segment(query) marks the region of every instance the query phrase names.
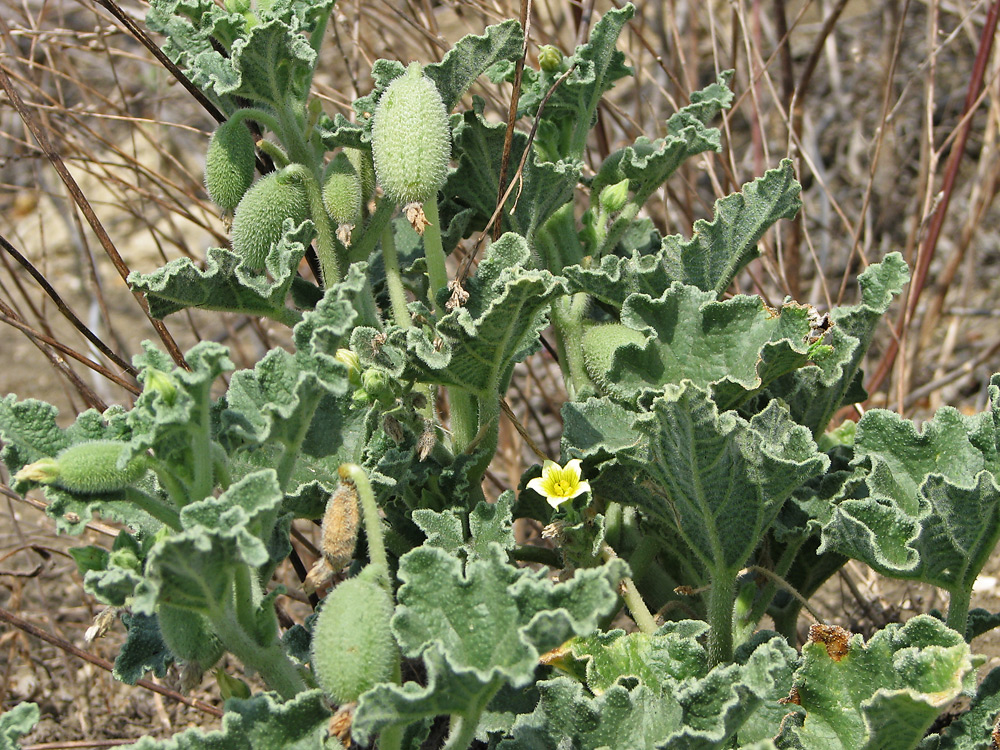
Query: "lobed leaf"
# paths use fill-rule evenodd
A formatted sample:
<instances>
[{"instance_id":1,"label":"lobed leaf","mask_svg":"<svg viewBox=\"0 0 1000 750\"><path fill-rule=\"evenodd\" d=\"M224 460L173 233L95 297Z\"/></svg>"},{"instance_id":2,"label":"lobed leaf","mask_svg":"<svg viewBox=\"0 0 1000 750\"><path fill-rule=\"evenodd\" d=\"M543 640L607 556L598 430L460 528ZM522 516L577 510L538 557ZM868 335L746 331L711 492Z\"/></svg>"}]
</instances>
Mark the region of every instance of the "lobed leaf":
<instances>
[{"instance_id":1,"label":"lobed leaf","mask_svg":"<svg viewBox=\"0 0 1000 750\"><path fill-rule=\"evenodd\" d=\"M807 430L791 420L785 407L775 401L748 422L733 412L720 413L706 392L687 380L679 386L667 385L662 395L653 400L650 413L639 416L632 425L649 444L622 450L618 459L649 480L648 492L640 509L665 525L674 527L693 553L710 571L739 571L773 521L785 500L804 482L826 470L830 459L818 452Z\"/></svg>"},{"instance_id":2,"label":"lobed leaf","mask_svg":"<svg viewBox=\"0 0 1000 750\"><path fill-rule=\"evenodd\" d=\"M266 275L249 270L233 251L221 248L209 248L204 271L187 258L177 259L149 274L129 273L128 282L132 289L145 293L152 316L160 319L188 307L265 316L286 323L294 322L298 314L286 306L286 300L296 275L297 268L308 247L313 235L311 222L306 222L295 228L288 219L284 238L273 246L265 262Z\"/></svg>"},{"instance_id":3,"label":"lobed leaf","mask_svg":"<svg viewBox=\"0 0 1000 750\"><path fill-rule=\"evenodd\" d=\"M961 636L930 616L918 615L902 626L893 624L877 632L866 645L860 636L852 636L838 628L826 628L820 635L816 625L803 649L803 663L795 677L795 695L806 716L801 726L787 728L787 732L811 750L908 750L917 746L936 717L962 693L970 690L975 681L975 672L969 648Z\"/></svg>"},{"instance_id":4,"label":"lobed leaf","mask_svg":"<svg viewBox=\"0 0 1000 750\"><path fill-rule=\"evenodd\" d=\"M247 748L280 748L284 750L306 750L343 748L338 741L326 735L331 715L321 690L311 690L300 694L285 703L277 700L273 694L260 694L248 699L232 699L227 701L221 729L206 731L197 728L189 729L165 740L156 740L145 736L134 745L137 750L243 750Z\"/></svg>"}]
</instances>

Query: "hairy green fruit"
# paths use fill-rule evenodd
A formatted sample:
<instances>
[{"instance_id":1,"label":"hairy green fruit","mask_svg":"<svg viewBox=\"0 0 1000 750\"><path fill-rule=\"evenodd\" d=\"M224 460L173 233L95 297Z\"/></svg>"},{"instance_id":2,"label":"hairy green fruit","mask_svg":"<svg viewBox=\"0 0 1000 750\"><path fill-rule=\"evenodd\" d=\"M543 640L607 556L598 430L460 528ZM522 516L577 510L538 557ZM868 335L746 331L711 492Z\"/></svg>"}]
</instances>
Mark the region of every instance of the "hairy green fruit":
<instances>
[{"instance_id":1,"label":"hairy green fruit","mask_svg":"<svg viewBox=\"0 0 1000 750\"><path fill-rule=\"evenodd\" d=\"M255 167L255 148L253 136L243 122L230 120L221 124L211 136L206 154L205 185L210 198L225 212L232 212L252 184Z\"/></svg>"},{"instance_id":2,"label":"hairy green fruit","mask_svg":"<svg viewBox=\"0 0 1000 750\"><path fill-rule=\"evenodd\" d=\"M397 648L390 629L390 620L394 609L391 597L381 586L368 580L363 575L343 581L327 596L317 618L312 637L312 665L319 684L332 699L341 704L354 701L364 692L379 683L393 681L398 663Z\"/></svg>"},{"instance_id":3,"label":"hairy green fruit","mask_svg":"<svg viewBox=\"0 0 1000 750\"><path fill-rule=\"evenodd\" d=\"M209 621L204 615L187 609L161 604L157 612L162 637L167 646L176 657L204 671L213 666L221 657L224 650Z\"/></svg>"},{"instance_id":4,"label":"hairy green fruit","mask_svg":"<svg viewBox=\"0 0 1000 750\"><path fill-rule=\"evenodd\" d=\"M371 151L351 148L344 148L343 151L358 175L361 181L362 193L362 201L365 205L372 199L375 189L375 174Z\"/></svg>"},{"instance_id":5,"label":"hairy green fruit","mask_svg":"<svg viewBox=\"0 0 1000 750\"><path fill-rule=\"evenodd\" d=\"M451 143L447 111L437 87L430 79L423 75L419 64L411 63L404 74L391 82L382 95L375 110L372 131L372 148L375 170L380 184L388 197L399 205L426 201L435 196L444 183L447 174Z\"/></svg>"},{"instance_id":6,"label":"hairy green fruit","mask_svg":"<svg viewBox=\"0 0 1000 750\"><path fill-rule=\"evenodd\" d=\"M360 217L362 202L362 182L357 172L346 154L340 153L332 161L328 168L323 187L322 196L325 209L332 219L339 225L354 225Z\"/></svg>"},{"instance_id":7,"label":"hairy green fruit","mask_svg":"<svg viewBox=\"0 0 1000 750\"><path fill-rule=\"evenodd\" d=\"M138 456L119 468L119 460L127 449L127 443L111 440L94 440L77 444L64 449L54 458L44 458L22 468L15 476L15 480L36 482L55 485L71 492L89 494L120 491L137 481L146 472L146 463L144 458Z\"/></svg>"},{"instance_id":8,"label":"hairy green fruit","mask_svg":"<svg viewBox=\"0 0 1000 750\"><path fill-rule=\"evenodd\" d=\"M593 326L587 330L583 337L582 345L585 369L592 380L603 388L608 385L608 374L613 363L614 352L623 345L634 344L641 346L646 338L643 334L618 323L612 323Z\"/></svg>"},{"instance_id":9,"label":"hairy green fruit","mask_svg":"<svg viewBox=\"0 0 1000 750\"><path fill-rule=\"evenodd\" d=\"M308 202L305 190L298 179L282 170L265 176L256 182L244 196L237 207L233 222L231 240L234 251L243 259L244 264L253 269L262 269L271 247L282 239L284 221L290 218L296 227L309 217Z\"/></svg>"}]
</instances>

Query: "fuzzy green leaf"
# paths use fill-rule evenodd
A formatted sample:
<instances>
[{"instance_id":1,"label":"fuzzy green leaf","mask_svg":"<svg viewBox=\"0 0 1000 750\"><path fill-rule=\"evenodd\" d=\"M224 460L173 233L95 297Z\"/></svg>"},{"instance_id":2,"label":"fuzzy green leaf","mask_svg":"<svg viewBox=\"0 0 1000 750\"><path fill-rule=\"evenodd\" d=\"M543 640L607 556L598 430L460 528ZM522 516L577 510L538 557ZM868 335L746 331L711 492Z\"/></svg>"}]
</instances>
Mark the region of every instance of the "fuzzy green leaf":
<instances>
[{"instance_id":1,"label":"fuzzy green leaf","mask_svg":"<svg viewBox=\"0 0 1000 750\"><path fill-rule=\"evenodd\" d=\"M865 561L884 574L931 583L951 591L968 593L1000 538L1000 431L1000 376L994 375L989 388L992 410L969 418L951 407L943 407L918 432L914 424L889 411L870 410L859 422L855 440L856 482L864 482L869 497L840 500L823 530L823 549L838 551Z\"/></svg>"},{"instance_id":2,"label":"fuzzy green leaf","mask_svg":"<svg viewBox=\"0 0 1000 750\"><path fill-rule=\"evenodd\" d=\"M801 205L799 184L795 179L791 162L786 160L780 167L743 186L741 191L716 201L712 222L700 220L695 223L693 236L690 240L677 235L663 238L661 250L653 254L630 257L605 256L597 269L584 269L578 266L567 267L564 271L574 291L585 291L612 305L620 306L631 292L645 292L655 297L674 282L680 282L719 295L726 290L739 271L759 254L757 243L763 235L779 218L792 219Z\"/></svg>"},{"instance_id":3,"label":"fuzzy green leaf","mask_svg":"<svg viewBox=\"0 0 1000 750\"><path fill-rule=\"evenodd\" d=\"M331 715L321 690L312 690L300 694L290 701L280 702L271 694L260 694L248 699L232 699L227 701L221 729L209 731L189 729L165 740L143 738L133 746L138 750L245 750L249 748L271 748L283 750L316 750L321 747L330 750L343 747L336 740L327 737L327 729Z\"/></svg>"},{"instance_id":4,"label":"fuzzy green leaf","mask_svg":"<svg viewBox=\"0 0 1000 750\"><path fill-rule=\"evenodd\" d=\"M514 547L511 507L514 501L514 494L507 490L493 503L480 502L469 514L471 538L467 543L464 539L462 519L455 510L437 512L427 509L415 509L412 514L413 520L427 536L427 544L455 554L460 550L464 551L470 559L492 557L491 545L498 545L504 552Z\"/></svg>"},{"instance_id":5,"label":"fuzzy green leaf","mask_svg":"<svg viewBox=\"0 0 1000 750\"><path fill-rule=\"evenodd\" d=\"M604 187L628 178L630 190L635 194L635 201L641 204L688 159L705 151L721 151L721 132L716 128L710 128L706 125L721 112L731 106L733 94L730 88L733 71L725 71L719 75L717 82L691 95L691 103L672 115L667 122L668 136L651 141L643 135L633 144L611 154L601 167L591 187L592 202Z\"/></svg>"},{"instance_id":6,"label":"fuzzy green leaf","mask_svg":"<svg viewBox=\"0 0 1000 750\"><path fill-rule=\"evenodd\" d=\"M843 406L863 400L867 397L859 382L861 362L869 347L876 326L909 278L908 268L899 253L890 253L880 264L873 264L858 277L862 300L857 305L832 309L830 316L833 326L826 338L833 349L832 355L776 381L761 395L761 406L774 398L780 398L787 404L796 421L807 426L817 438L824 432L835 412Z\"/></svg>"},{"instance_id":7,"label":"fuzzy green leaf","mask_svg":"<svg viewBox=\"0 0 1000 750\"><path fill-rule=\"evenodd\" d=\"M633 427L650 442L648 448L642 446L623 450L618 459L649 479L648 493L641 509L665 525L674 527L693 552L710 570L735 572L742 567L772 522L783 503L799 485L824 471L830 460L818 451L807 430L792 421L784 407L775 401L748 422L732 412L720 413L706 392L686 380L679 386L666 385L663 395L653 400L651 412L636 419Z\"/></svg>"},{"instance_id":8,"label":"fuzzy green leaf","mask_svg":"<svg viewBox=\"0 0 1000 750\"><path fill-rule=\"evenodd\" d=\"M571 646L572 654L577 659L586 660L587 687L596 695L603 694L622 677L633 677L657 692L671 681L681 682L689 678L703 678L708 670L708 658L704 647L696 640L707 632L708 625L702 621L687 620L666 623L653 634L635 632L627 634L620 629L573 640Z\"/></svg>"},{"instance_id":9,"label":"fuzzy green leaf","mask_svg":"<svg viewBox=\"0 0 1000 750\"><path fill-rule=\"evenodd\" d=\"M512 19L487 27L485 35L468 35L459 40L439 63L433 63L426 66L423 72L437 85L448 112L457 106L464 94L480 75L501 60L514 61L520 56L524 40L519 21Z\"/></svg>"},{"instance_id":10,"label":"fuzzy green leaf","mask_svg":"<svg viewBox=\"0 0 1000 750\"><path fill-rule=\"evenodd\" d=\"M439 320L433 333L414 327L405 330L395 329L389 334L386 348L409 349L410 377L466 390L482 398L494 398L505 389L514 366L538 347L538 336L547 324L547 310L552 299L563 291L560 282L548 272L528 270L530 254L523 238L509 232L492 245L476 274L466 285L469 298L466 304ZM434 345L436 336L440 336L439 346Z\"/></svg>"},{"instance_id":11,"label":"fuzzy green leaf","mask_svg":"<svg viewBox=\"0 0 1000 750\"><path fill-rule=\"evenodd\" d=\"M122 614L122 621L127 630L127 637L116 658L113 671L115 678L129 685L133 685L148 672L153 672L158 677L164 677L167 669L175 659L163 640L156 617L138 613Z\"/></svg>"},{"instance_id":12,"label":"fuzzy green leaf","mask_svg":"<svg viewBox=\"0 0 1000 750\"><path fill-rule=\"evenodd\" d=\"M483 118L480 101L475 111L466 111L453 130L453 155L459 166L450 172L442 191L444 202L441 209L444 223L448 224L447 217L471 210L471 220L466 233L483 229L495 210L499 187L499 175L507 126L502 122L490 124ZM582 163L575 160L544 161L533 153L527 158L518 191L508 199L499 219L503 230L516 232L526 238L530 246L534 246L536 233L557 209L571 200L582 169ZM515 130L511 147L510 165L518 165L527 144L527 136Z\"/></svg>"},{"instance_id":13,"label":"fuzzy green leaf","mask_svg":"<svg viewBox=\"0 0 1000 750\"><path fill-rule=\"evenodd\" d=\"M801 706L806 711L803 725L789 729L809 750L909 750L916 747L935 718L961 694L971 690L975 682L975 671L969 648L961 636L930 616L919 615L902 626L892 624L875 634L866 645L858 634L847 641L847 632L830 637L830 645L820 642L809 642L803 649L803 663L795 678L795 687Z\"/></svg>"},{"instance_id":14,"label":"fuzzy green leaf","mask_svg":"<svg viewBox=\"0 0 1000 750\"><path fill-rule=\"evenodd\" d=\"M786 690L796 658L793 650L779 638L770 640L756 649L745 664L733 664L715 669L702 676L693 675L680 682L667 677L667 685L658 691L641 682L630 689L623 684L615 684L596 698L587 698L581 685L564 677L540 683L541 701L533 714L519 718L513 729L513 739L500 743L501 750L555 750L564 746L567 738L572 738L572 747L584 749L609 747L654 748L661 747L682 750L720 750L731 747L734 738L753 716L769 705L777 706L778 697ZM762 741L761 737L751 737L749 741Z\"/></svg>"},{"instance_id":15,"label":"fuzzy green leaf","mask_svg":"<svg viewBox=\"0 0 1000 750\"><path fill-rule=\"evenodd\" d=\"M938 734L930 735L919 745L919 750L981 750L991 747L996 718L1000 710L1000 669L993 669L978 687L969 709Z\"/></svg>"},{"instance_id":16,"label":"fuzzy green leaf","mask_svg":"<svg viewBox=\"0 0 1000 750\"><path fill-rule=\"evenodd\" d=\"M602 617L617 606L616 584L627 568L619 561L600 568L580 570L567 582L553 583L544 571L536 572L511 566L494 555L470 561L463 567L461 560L439 548L424 546L407 553L400 561L398 603L392 629L404 655L410 657L423 656L429 677L426 689L409 682L401 687L380 685L362 696L354 723L355 737L362 741L389 725L413 723L417 718L442 714L466 714L478 703L487 700L503 683L519 688L532 682L539 656L574 635L587 634L596 630Z\"/></svg>"},{"instance_id":17,"label":"fuzzy green leaf","mask_svg":"<svg viewBox=\"0 0 1000 750\"><path fill-rule=\"evenodd\" d=\"M611 395L632 403L646 390L660 391L665 384L677 384L686 379L710 391L721 412L731 409L774 380L806 364L810 359L813 340L808 307L792 303L775 310L766 306L759 296L740 295L718 302L713 292L703 292L694 287L674 284L656 300L642 294L632 295L625 302L621 316L622 324L647 336L646 344L623 344L614 351L610 371L598 381Z\"/></svg>"},{"instance_id":18,"label":"fuzzy green leaf","mask_svg":"<svg viewBox=\"0 0 1000 750\"><path fill-rule=\"evenodd\" d=\"M20 738L33 730L40 717L40 712L36 703L23 702L0 714L0 750L18 750Z\"/></svg>"},{"instance_id":19,"label":"fuzzy green leaf","mask_svg":"<svg viewBox=\"0 0 1000 750\"><path fill-rule=\"evenodd\" d=\"M186 258L177 259L149 274L131 273L127 280L132 288L145 294L153 317L162 318L188 307L265 316L290 325L297 320L298 314L286 306L286 299L296 274L298 264L308 247L313 235L311 221L294 228L288 220L284 238L273 246L265 262L266 275L247 269L242 263L240 257L230 250L221 248L209 248L204 271Z\"/></svg>"},{"instance_id":20,"label":"fuzzy green leaf","mask_svg":"<svg viewBox=\"0 0 1000 750\"><path fill-rule=\"evenodd\" d=\"M573 65L573 71L546 102L542 120L555 126L552 130L565 131L562 136L550 139L559 143L546 145L547 159L564 158L581 159L588 134L594 122L598 105L603 94L611 89L618 80L632 74L632 70L624 63L624 54L615 48L624 25L634 16L634 5L627 4L621 8L607 11L592 28L588 43L577 47L575 54L565 60L562 71ZM519 116L525 114L536 115L541 102L561 74L561 70L539 72L525 67L519 106ZM495 79L513 76L513 66L497 66L491 74ZM537 145L548 139L539 136Z\"/></svg>"},{"instance_id":21,"label":"fuzzy green leaf","mask_svg":"<svg viewBox=\"0 0 1000 750\"><path fill-rule=\"evenodd\" d=\"M304 101L317 57L315 51L301 34L279 18L253 27L246 35L234 41L228 58L215 50L201 52L193 61L190 76L193 82L201 88L212 91L218 96L240 97L280 109L292 101ZM334 0L326 0L325 5L332 6Z\"/></svg>"}]
</instances>

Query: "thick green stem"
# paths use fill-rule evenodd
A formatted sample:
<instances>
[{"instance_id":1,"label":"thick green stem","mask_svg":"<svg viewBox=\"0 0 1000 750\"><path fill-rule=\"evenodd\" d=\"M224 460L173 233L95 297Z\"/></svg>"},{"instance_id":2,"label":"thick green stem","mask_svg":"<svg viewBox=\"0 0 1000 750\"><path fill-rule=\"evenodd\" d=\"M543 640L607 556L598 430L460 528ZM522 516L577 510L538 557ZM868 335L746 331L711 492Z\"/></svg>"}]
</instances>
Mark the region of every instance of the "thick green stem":
<instances>
[{"instance_id":1,"label":"thick green stem","mask_svg":"<svg viewBox=\"0 0 1000 750\"><path fill-rule=\"evenodd\" d=\"M125 494L127 501L144 511L172 529L180 531L182 527L177 509L134 487L126 487Z\"/></svg>"},{"instance_id":2,"label":"thick green stem","mask_svg":"<svg viewBox=\"0 0 1000 750\"><path fill-rule=\"evenodd\" d=\"M247 120L251 120L276 133L280 130L281 126L277 118L265 111L255 108L243 108L235 111L230 117L228 121L235 122L241 122Z\"/></svg>"},{"instance_id":3,"label":"thick green stem","mask_svg":"<svg viewBox=\"0 0 1000 750\"><path fill-rule=\"evenodd\" d=\"M654 633L658 628L653 616L650 612L631 577L626 576L621 579L622 591L622 596L633 619L641 632L648 634ZM606 563L617 557L613 549L606 542L602 548L601 555Z\"/></svg>"},{"instance_id":4,"label":"thick green stem","mask_svg":"<svg viewBox=\"0 0 1000 750\"><path fill-rule=\"evenodd\" d=\"M299 456L302 443L305 439L312 422L312 417L321 399L319 395L313 395L308 403L304 404L304 409L300 418L297 432L283 446L284 450L280 461L276 469L277 478L279 485L283 490L287 488Z\"/></svg>"},{"instance_id":5,"label":"thick green stem","mask_svg":"<svg viewBox=\"0 0 1000 750\"><path fill-rule=\"evenodd\" d=\"M226 649L232 653L249 669L257 672L270 688L274 690L287 700L309 688L296 667L287 656L276 638L269 645L263 646L254 639L243 624L238 621L232 609L226 612L212 613L210 617L214 629Z\"/></svg>"},{"instance_id":6,"label":"thick green stem","mask_svg":"<svg viewBox=\"0 0 1000 750\"><path fill-rule=\"evenodd\" d=\"M316 245L325 289L343 279L348 263L346 250L335 235L332 222L324 207L319 183L312 171L302 164L294 164L285 168L301 180L309 203L310 217L314 223L317 235Z\"/></svg>"},{"instance_id":7,"label":"thick green stem","mask_svg":"<svg viewBox=\"0 0 1000 750\"><path fill-rule=\"evenodd\" d=\"M386 579L384 583L387 590L392 593L388 562L378 508L375 497L366 473L358 464L342 464L339 469L339 475L342 480L352 482L357 489L369 548L369 558L372 564L380 566L385 572Z\"/></svg>"},{"instance_id":8,"label":"thick green stem","mask_svg":"<svg viewBox=\"0 0 1000 750\"><path fill-rule=\"evenodd\" d=\"M186 502L200 501L211 495L214 487L213 453L211 443L211 419L209 386L201 388L200 399L199 420L197 424L188 426L191 431L192 475L191 496Z\"/></svg>"},{"instance_id":9,"label":"thick green stem","mask_svg":"<svg viewBox=\"0 0 1000 750\"><path fill-rule=\"evenodd\" d=\"M731 662L733 649L732 635L733 627L733 612L735 596L736 574L728 569L720 569L713 572L709 591L708 610L708 622L710 627L708 646L709 665L714 666Z\"/></svg>"},{"instance_id":10,"label":"thick green stem","mask_svg":"<svg viewBox=\"0 0 1000 750\"><path fill-rule=\"evenodd\" d=\"M366 260L373 250L383 231L389 224L395 209L395 204L387 198L383 198L378 202L376 210L365 227L360 237L352 242L349 252L349 259L351 263Z\"/></svg>"},{"instance_id":11,"label":"thick green stem","mask_svg":"<svg viewBox=\"0 0 1000 750\"><path fill-rule=\"evenodd\" d=\"M486 686L470 705L465 714L452 714L449 734L443 750L467 750L473 742L483 712L503 683L498 680Z\"/></svg>"},{"instance_id":12,"label":"thick green stem","mask_svg":"<svg viewBox=\"0 0 1000 750\"><path fill-rule=\"evenodd\" d=\"M423 204L424 212L429 223L424 230L424 246L427 263L429 284L429 294L433 308L438 315L442 315L444 311L440 306L437 300L438 294L448 286L448 279L446 265L446 258L442 244L439 215L436 194Z\"/></svg>"},{"instance_id":13,"label":"thick green stem","mask_svg":"<svg viewBox=\"0 0 1000 750\"><path fill-rule=\"evenodd\" d=\"M402 279L398 256L395 245L392 225L387 223L382 232L382 252L386 278L386 283L389 295L394 323L402 328L407 328L411 326L411 321L407 307L407 299Z\"/></svg>"},{"instance_id":14,"label":"thick green stem","mask_svg":"<svg viewBox=\"0 0 1000 750\"><path fill-rule=\"evenodd\" d=\"M452 450L455 455L463 453L477 436L479 421L474 397L466 391L455 387L449 387L448 392L450 415L450 424L452 436Z\"/></svg>"},{"instance_id":15,"label":"thick green stem","mask_svg":"<svg viewBox=\"0 0 1000 750\"><path fill-rule=\"evenodd\" d=\"M959 587L949 590L950 595L948 613L946 621L947 626L965 636L968 624L968 616L971 599L971 588L967 589Z\"/></svg>"},{"instance_id":16,"label":"thick green stem","mask_svg":"<svg viewBox=\"0 0 1000 750\"><path fill-rule=\"evenodd\" d=\"M596 387L586 371L583 355L582 343L584 331L583 320L589 299L586 293L577 293L571 296L558 298L552 303L552 320L556 329L559 345L560 363L568 395L570 400L577 400L596 393Z\"/></svg>"}]
</instances>

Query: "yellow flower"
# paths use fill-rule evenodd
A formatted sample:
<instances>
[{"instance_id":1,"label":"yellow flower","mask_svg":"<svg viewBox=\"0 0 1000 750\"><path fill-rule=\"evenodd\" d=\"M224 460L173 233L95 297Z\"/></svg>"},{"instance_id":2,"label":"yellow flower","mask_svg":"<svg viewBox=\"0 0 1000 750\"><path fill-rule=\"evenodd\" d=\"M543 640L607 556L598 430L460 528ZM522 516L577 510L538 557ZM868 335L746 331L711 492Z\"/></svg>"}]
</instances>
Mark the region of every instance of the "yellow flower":
<instances>
[{"instance_id":1,"label":"yellow flower","mask_svg":"<svg viewBox=\"0 0 1000 750\"><path fill-rule=\"evenodd\" d=\"M550 459L544 462L542 476L531 480L527 484L527 488L533 490L546 498L550 505L557 509L564 502L590 491L589 483L581 480L581 463L579 459L572 459L563 468Z\"/></svg>"}]
</instances>

